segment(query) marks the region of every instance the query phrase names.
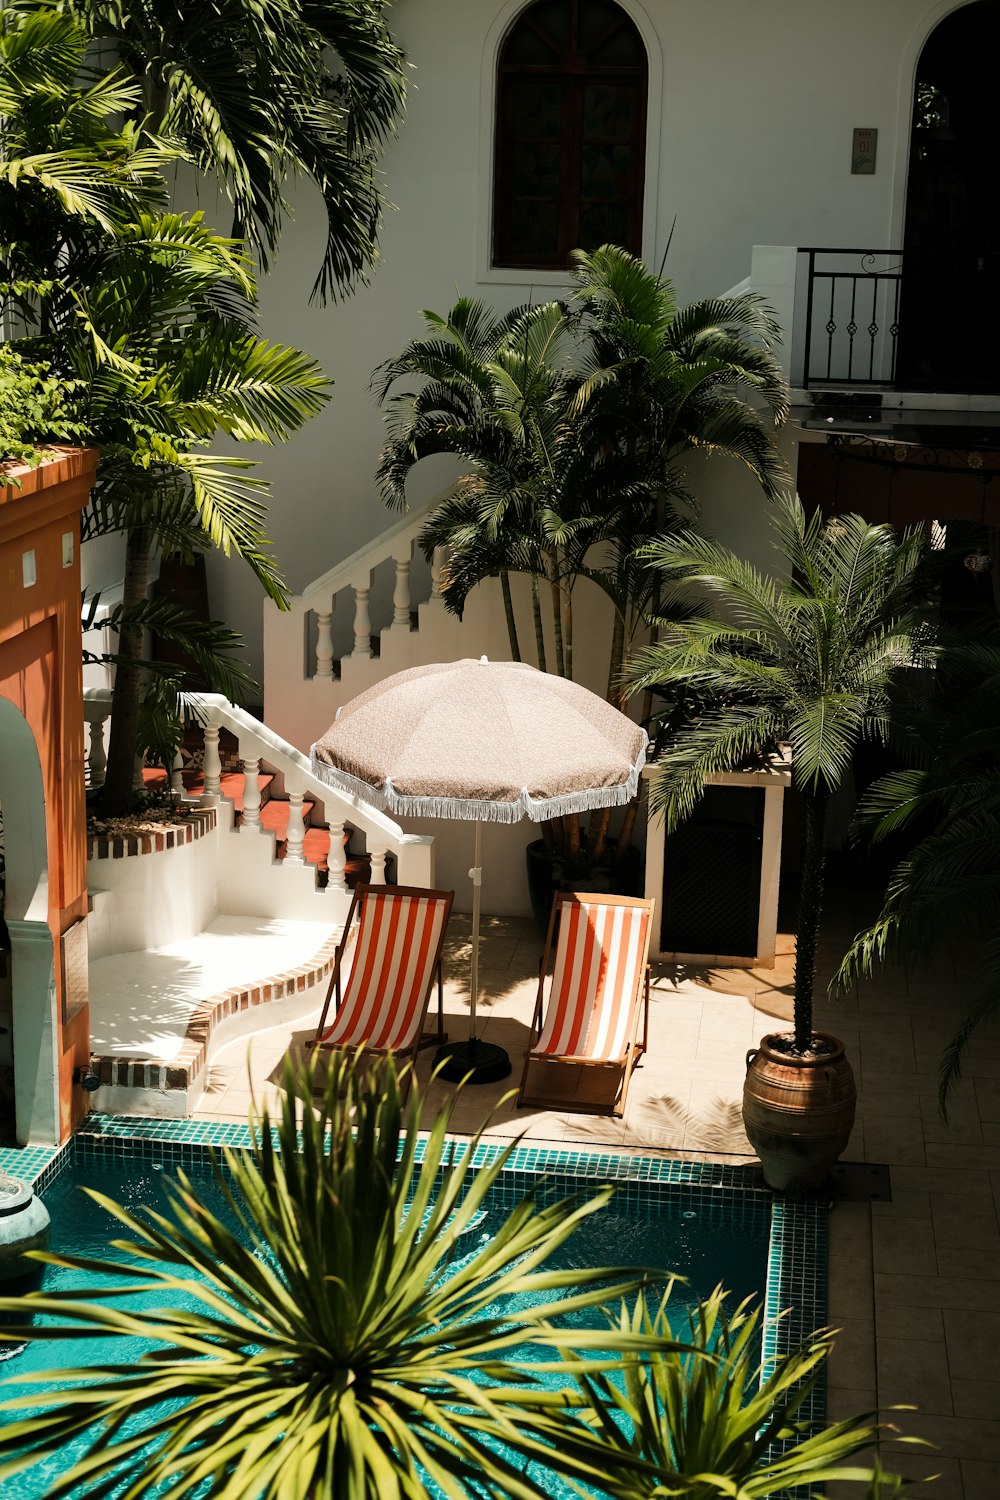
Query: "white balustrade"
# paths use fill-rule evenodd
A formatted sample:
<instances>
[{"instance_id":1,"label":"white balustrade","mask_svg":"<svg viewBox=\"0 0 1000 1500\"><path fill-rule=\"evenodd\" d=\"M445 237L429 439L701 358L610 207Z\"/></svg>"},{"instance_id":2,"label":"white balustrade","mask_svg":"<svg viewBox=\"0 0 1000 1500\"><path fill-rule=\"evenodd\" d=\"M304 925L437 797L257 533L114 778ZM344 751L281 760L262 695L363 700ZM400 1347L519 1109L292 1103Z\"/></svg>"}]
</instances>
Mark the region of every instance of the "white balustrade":
<instances>
[{"instance_id":1,"label":"white balustrade","mask_svg":"<svg viewBox=\"0 0 1000 1500\"><path fill-rule=\"evenodd\" d=\"M411 614L411 594L410 583L411 549L407 548L406 553L395 556L395 586L393 596L393 615L392 628L410 630L412 625Z\"/></svg>"},{"instance_id":2,"label":"white balustrade","mask_svg":"<svg viewBox=\"0 0 1000 1500\"><path fill-rule=\"evenodd\" d=\"M288 788L289 815L287 827L285 859L286 865L305 865L304 850L305 829L303 809L304 795L302 790L294 791Z\"/></svg>"},{"instance_id":3,"label":"white balustrade","mask_svg":"<svg viewBox=\"0 0 1000 1500\"><path fill-rule=\"evenodd\" d=\"M448 557L448 549L444 545L435 547L432 560L431 569L432 588L431 600L437 603L443 603L442 588L443 577Z\"/></svg>"},{"instance_id":4,"label":"white balustrade","mask_svg":"<svg viewBox=\"0 0 1000 1500\"><path fill-rule=\"evenodd\" d=\"M218 724L206 724L204 732L204 744L203 767L204 787L201 802L214 805L220 797L221 765L219 750L219 738L220 730Z\"/></svg>"},{"instance_id":5,"label":"white balustrade","mask_svg":"<svg viewBox=\"0 0 1000 1500\"><path fill-rule=\"evenodd\" d=\"M144 761L142 755L136 754L133 759L132 791L141 791L144 786Z\"/></svg>"},{"instance_id":6,"label":"white balustrade","mask_svg":"<svg viewBox=\"0 0 1000 1500\"><path fill-rule=\"evenodd\" d=\"M331 819L329 823L330 845L327 858L328 870L328 889L343 891L347 889L346 874L346 853L344 843L344 821Z\"/></svg>"},{"instance_id":7,"label":"white balustrade","mask_svg":"<svg viewBox=\"0 0 1000 1500\"><path fill-rule=\"evenodd\" d=\"M354 630L354 644L353 657L370 658L372 654L371 645L371 622L369 609L370 579L369 585L364 587L354 585L355 605Z\"/></svg>"},{"instance_id":8,"label":"white balustrade","mask_svg":"<svg viewBox=\"0 0 1000 1500\"><path fill-rule=\"evenodd\" d=\"M260 811L262 799L259 781L259 776L261 763L259 758L243 758L244 775L243 812L240 831L260 832Z\"/></svg>"},{"instance_id":9,"label":"white balustrade","mask_svg":"<svg viewBox=\"0 0 1000 1500\"><path fill-rule=\"evenodd\" d=\"M316 610L315 614L317 625L317 632L315 658L315 677L329 679L334 677L333 663L334 659L332 633L332 611Z\"/></svg>"},{"instance_id":10,"label":"white balustrade","mask_svg":"<svg viewBox=\"0 0 1000 1500\"><path fill-rule=\"evenodd\" d=\"M95 788L104 785L107 763L105 744L105 726L110 716L109 708L102 711L89 701L85 705L89 722L89 733L88 768L90 785Z\"/></svg>"},{"instance_id":11,"label":"white balustrade","mask_svg":"<svg viewBox=\"0 0 1000 1500\"><path fill-rule=\"evenodd\" d=\"M182 773L183 767L183 757L179 747L173 758L170 775L170 789L173 796L181 798L184 794L184 789Z\"/></svg>"},{"instance_id":12,"label":"white balustrade","mask_svg":"<svg viewBox=\"0 0 1000 1500\"><path fill-rule=\"evenodd\" d=\"M372 884L385 884L385 866L387 849L383 847L369 845L369 850L371 862L371 869L370 880Z\"/></svg>"}]
</instances>

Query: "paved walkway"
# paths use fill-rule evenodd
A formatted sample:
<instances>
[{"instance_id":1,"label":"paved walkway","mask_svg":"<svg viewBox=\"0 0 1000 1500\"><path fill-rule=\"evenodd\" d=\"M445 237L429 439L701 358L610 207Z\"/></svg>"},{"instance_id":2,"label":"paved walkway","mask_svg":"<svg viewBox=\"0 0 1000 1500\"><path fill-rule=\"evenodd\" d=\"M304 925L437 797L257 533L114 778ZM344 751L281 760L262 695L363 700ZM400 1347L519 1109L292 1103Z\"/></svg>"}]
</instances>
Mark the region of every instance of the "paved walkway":
<instances>
[{"instance_id":1,"label":"paved walkway","mask_svg":"<svg viewBox=\"0 0 1000 1500\"><path fill-rule=\"evenodd\" d=\"M937 1112L936 1075L941 1049L961 1011L962 985L951 968L930 973L889 970L847 1000L817 1005L816 1025L844 1039L859 1081L858 1118L845 1161L889 1165L892 1201L838 1201L830 1217L829 1315L841 1334L830 1367L830 1415L906 1402L920 1409L897 1418L900 1429L932 1440L938 1451L886 1453L886 1462L911 1475L940 1475L925 1491L930 1500L996 1500L1000 1493L1000 1256L1000 1027L977 1038L945 1125ZM491 1132L529 1135L533 1140L725 1160L753 1160L739 1117L746 1052L767 1031L783 1028L791 1016L792 938L783 938L775 970L657 970L651 1008L649 1052L635 1073L625 1120L515 1108L504 1096L519 1079L534 1002L541 945L530 923L498 917L486 920L480 969L484 1036L510 1051L515 1074L502 1085L467 1090L453 1117L456 1130L474 1130L492 1107ZM259 1100L275 1087L287 1049L297 1049L311 1032L300 1024L259 1034L253 1041L248 1077L246 1040L231 1045L215 1062L199 1115L243 1120L252 1083ZM445 1020L452 1038L462 1036L468 1023L468 918L453 918L446 967ZM823 996L825 983L865 908L856 893L828 901L817 993ZM432 1062L427 1050L417 1071L425 1084ZM432 1103L447 1087L437 1082L429 1089Z\"/></svg>"}]
</instances>

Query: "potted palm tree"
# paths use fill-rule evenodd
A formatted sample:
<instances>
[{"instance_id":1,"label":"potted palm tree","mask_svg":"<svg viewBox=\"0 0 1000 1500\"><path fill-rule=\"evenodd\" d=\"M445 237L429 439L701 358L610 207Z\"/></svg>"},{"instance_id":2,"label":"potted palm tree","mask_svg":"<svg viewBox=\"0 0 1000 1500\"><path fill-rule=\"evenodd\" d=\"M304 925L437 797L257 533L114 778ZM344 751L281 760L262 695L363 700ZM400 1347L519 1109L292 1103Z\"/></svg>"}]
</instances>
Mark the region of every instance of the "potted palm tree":
<instances>
[{"instance_id":1,"label":"potted palm tree","mask_svg":"<svg viewBox=\"0 0 1000 1500\"><path fill-rule=\"evenodd\" d=\"M451 552L443 599L459 615L471 590L487 576L501 579L513 659L521 658L508 575L518 572L529 575L537 666L573 677L574 598L578 580L588 578L608 596L614 609L607 663L607 697L624 710L630 697L622 666L656 602L657 579L636 560L642 545L691 516L696 504L686 485L682 460L693 448L738 459L748 466L771 497L786 474L761 406L776 426L785 416L788 392L772 346L779 334L769 310L752 294L678 307L672 286L622 249L607 245L591 253L575 252L571 301L521 307L499 318L478 302L462 297L445 317L426 312L427 333L375 371L376 395L387 407L388 436L377 475L387 504L403 507L407 474L427 455L449 452L464 465L458 487L431 513L420 539L426 554L445 544ZM586 841L575 818L545 835L551 851L563 858L570 884L587 877L606 856L608 815L598 815ZM637 809L629 808L610 855L612 864L626 856ZM550 604L554 660L547 655L542 623L546 595Z\"/></svg>"},{"instance_id":2,"label":"potted palm tree","mask_svg":"<svg viewBox=\"0 0 1000 1500\"><path fill-rule=\"evenodd\" d=\"M743 1110L746 1131L762 1162L767 1183L776 1190L798 1193L821 1182L849 1139L855 1108L855 1082L841 1042L813 1028L814 983L825 866L824 832L829 798L839 788L862 738L886 741L891 723L890 691L905 669L918 663L921 653L916 587L923 550L922 533L870 525L859 516L842 516L827 526L817 511L808 521L798 498L785 498L774 507L773 526L783 577L767 576L718 544L690 532L654 543L646 552L655 566L709 597L709 609L666 630L662 639L637 655L632 682L664 691L693 688L704 694L705 710L669 741L656 764L650 799L672 830L695 807L708 773L739 768L782 745L791 745L794 783L803 797L805 829L797 913L793 1031L768 1035L749 1058Z\"/></svg>"}]
</instances>

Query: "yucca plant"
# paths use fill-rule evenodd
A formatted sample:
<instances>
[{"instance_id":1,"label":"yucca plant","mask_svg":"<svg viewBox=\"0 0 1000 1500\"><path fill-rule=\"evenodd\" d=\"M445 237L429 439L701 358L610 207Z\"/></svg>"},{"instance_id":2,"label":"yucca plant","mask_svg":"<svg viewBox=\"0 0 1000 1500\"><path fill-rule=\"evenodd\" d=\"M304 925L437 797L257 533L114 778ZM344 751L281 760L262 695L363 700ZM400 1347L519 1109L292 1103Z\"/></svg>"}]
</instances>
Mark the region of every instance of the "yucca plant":
<instances>
[{"instance_id":1,"label":"yucca plant","mask_svg":"<svg viewBox=\"0 0 1000 1500\"><path fill-rule=\"evenodd\" d=\"M0 1300L0 1312L25 1319L4 1338L142 1338L155 1347L140 1357L58 1373L58 1390L41 1392L30 1375L4 1401L0 1487L36 1460L84 1437L87 1453L48 1491L52 1500L77 1494L147 1500L150 1494L236 1500L423 1500L432 1485L448 1496L540 1497L552 1472L601 1489L600 1447L582 1424L571 1454L562 1447L574 1397L567 1374L563 1389L548 1389L537 1380L547 1361L525 1356L525 1343L544 1344L555 1367L572 1346L582 1369L596 1373L609 1362L599 1351L643 1346L647 1335L566 1326L566 1317L622 1298L645 1279L633 1269L547 1269L549 1258L611 1195L607 1188L586 1202L528 1196L484 1240L466 1239L513 1149L510 1144L483 1167L471 1166L481 1136L456 1146L446 1140L453 1104L445 1105L422 1142L423 1111L415 1086L405 1107L392 1061L360 1071L356 1060L333 1055L318 1098L312 1071L288 1067L280 1117L255 1119L253 1149L225 1152L217 1186L240 1230L227 1229L181 1173L169 1189L170 1213L137 1215L93 1193L124 1232L102 1261L49 1254L48 1264L100 1273L106 1284L87 1298L42 1292ZM156 1292L158 1305L127 1308L129 1294ZM525 1472L531 1459L542 1467L538 1481Z\"/></svg>"},{"instance_id":2,"label":"yucca plant","mask_svg":"<svg viewBox=\"0 0 1000 1500\"><path fill-rule=\"evenodd\" d=\"M886 1425L873 1414L863 1414L820 1427L805 1412L833 1346L833 1333L824 1330L762 1372L757 1353L761 1313L745 1301L728 1313L721 1287L687 1316L683 1327L671 1324L668 1291L653 1309L643 1293L611 1321L613 1335L648 1338L655 1351L623 1353L622 1372L590 1374L581 1369L577 1377L590 1422L608 1448L606 1491L617 1500L651 1500L658 1496L683 1496L685 1500L760 1500L779 1495L818 1493L814 1487L838 1480L871 1485L871 1494L884 1494L898 1482L871 1465L851 1462L874 1447ZM565 1442L572 1447L575 1429L568 1431ZM571 1371L576 1361L571 1354L566 1360Z\"/></svg>"}]
</instances>

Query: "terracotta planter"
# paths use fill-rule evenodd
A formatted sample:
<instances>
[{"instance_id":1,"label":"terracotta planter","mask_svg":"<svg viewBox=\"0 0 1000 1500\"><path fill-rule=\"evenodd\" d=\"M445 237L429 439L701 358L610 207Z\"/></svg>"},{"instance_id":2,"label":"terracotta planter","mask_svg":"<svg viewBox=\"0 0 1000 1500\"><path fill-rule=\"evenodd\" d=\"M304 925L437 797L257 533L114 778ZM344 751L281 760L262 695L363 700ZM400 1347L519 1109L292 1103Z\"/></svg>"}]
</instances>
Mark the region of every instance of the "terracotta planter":
<instances>
[{"instance_id":1,"label":"terracotta planter","mask_svg":"<svg viewBox=\"0 0 1000 1500\"><path fill-rule=\"evenodd\" d=\"M832 1050L819 1056L793 1056L777 1048L778 1033L763 1037L759 1049L748 1052L743 1101L743 1120L747 1136L761 1160L767 1185L774 1190L795 1196L819 1185L847 1145L855 1118L856 1088L852 1069L838 1038L815 1032L817 1038L832 1045Z\"/></svg>"}]
</instances>

